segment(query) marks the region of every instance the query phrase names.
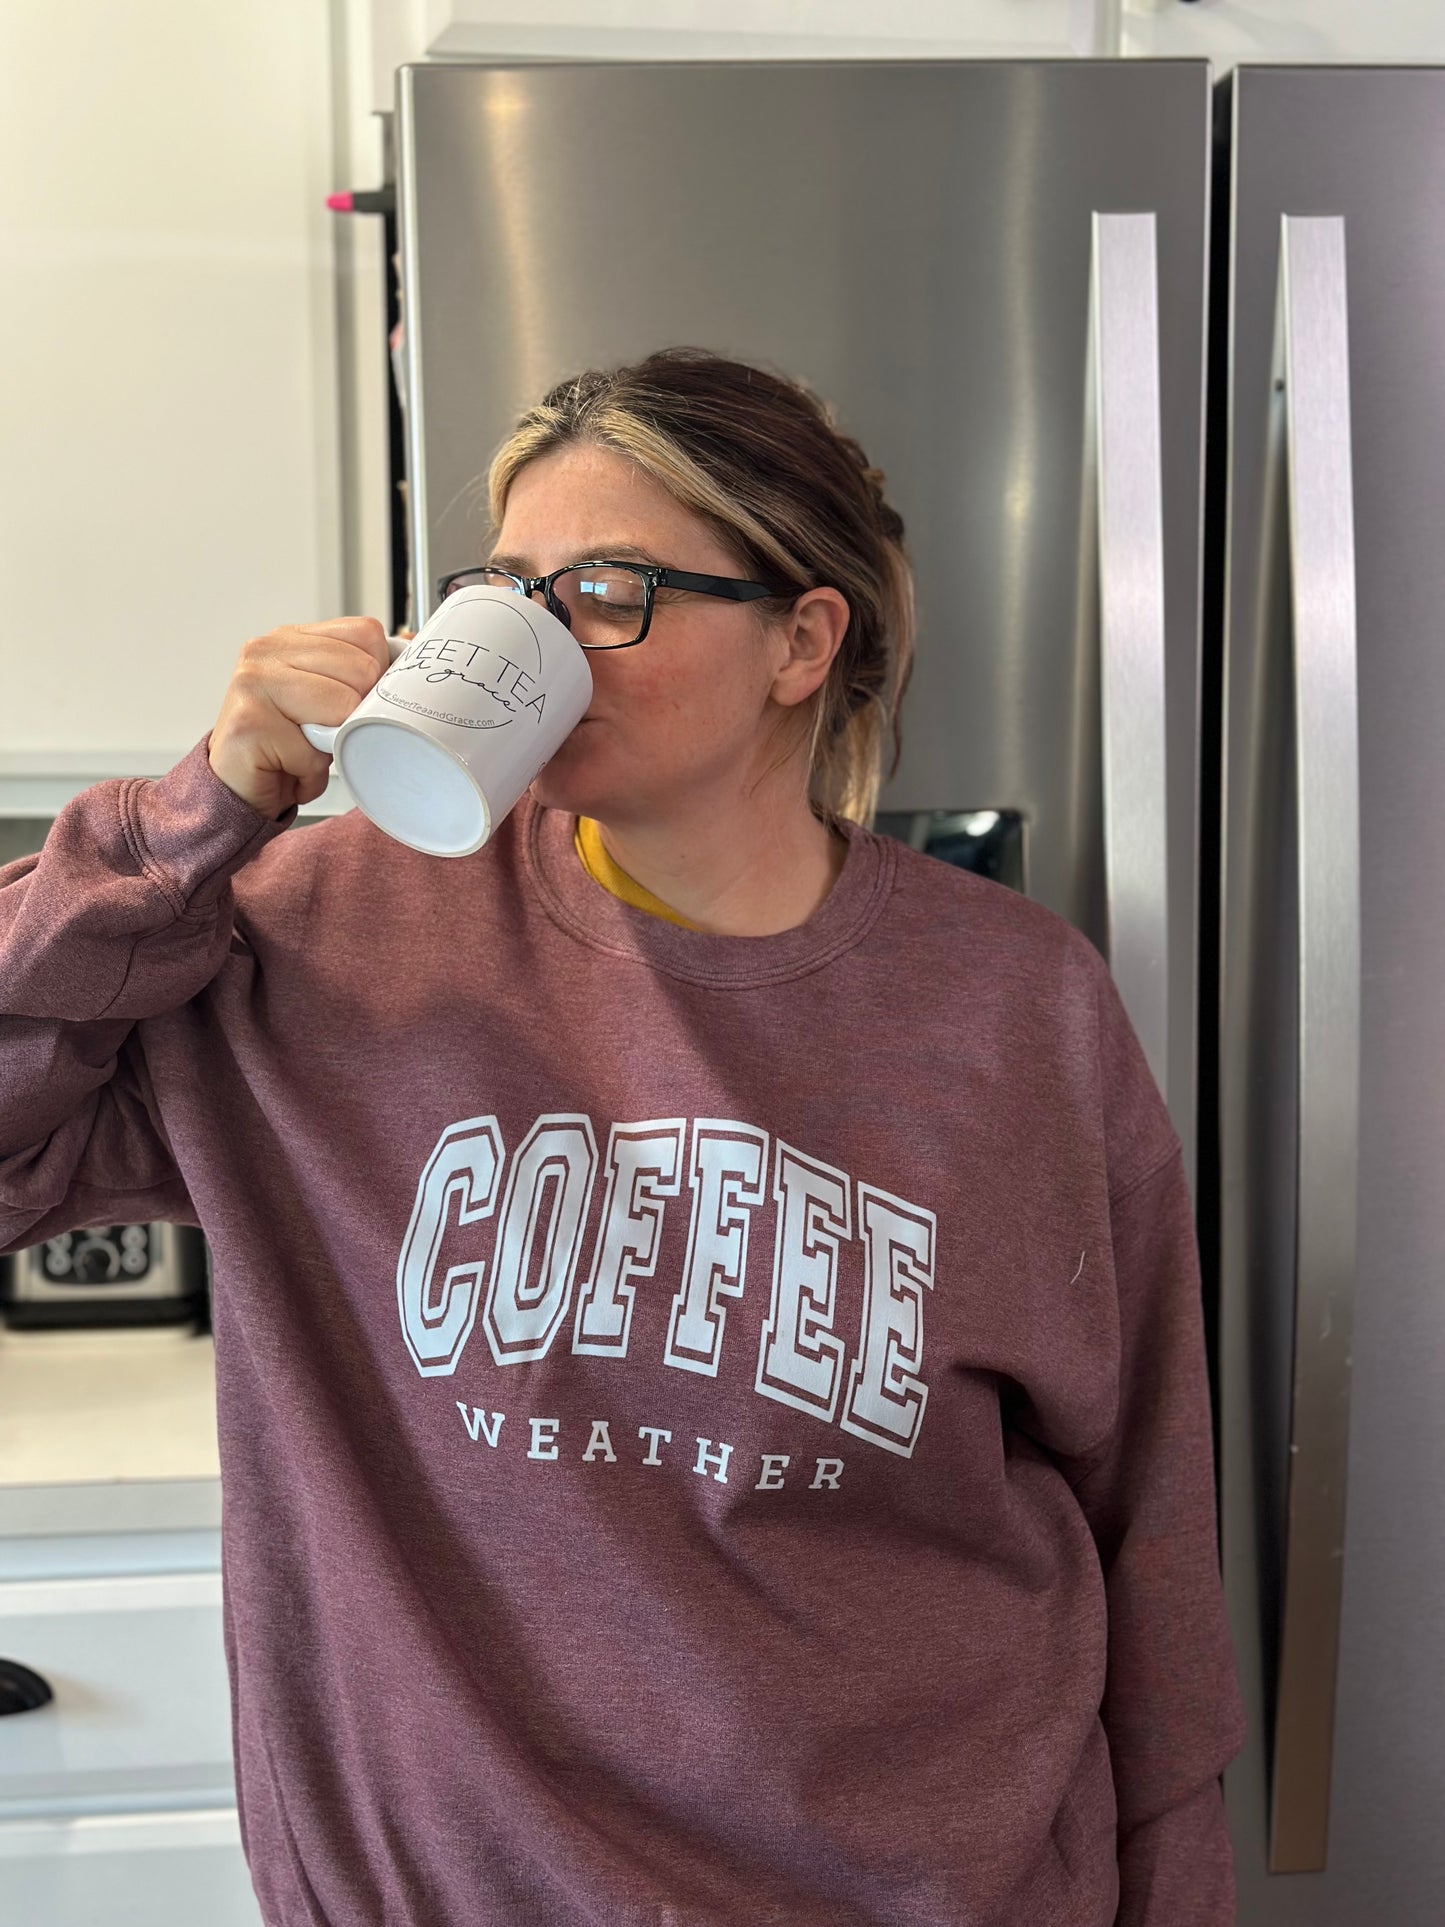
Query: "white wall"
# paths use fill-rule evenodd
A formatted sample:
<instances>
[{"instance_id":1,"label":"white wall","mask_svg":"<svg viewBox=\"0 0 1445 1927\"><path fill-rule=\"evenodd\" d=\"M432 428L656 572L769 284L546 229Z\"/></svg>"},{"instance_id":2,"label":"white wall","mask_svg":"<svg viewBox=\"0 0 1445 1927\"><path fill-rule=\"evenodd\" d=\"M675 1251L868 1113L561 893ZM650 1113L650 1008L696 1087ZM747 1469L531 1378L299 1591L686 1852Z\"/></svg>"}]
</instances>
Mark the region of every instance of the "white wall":
<instances>
[{"instance_id":1,"label":"white wall","mask_svg":"<svg viewBox=\"0 0 1445 1927\"><path fill-rule=\"evenodd\" d=\"M388 409L393 376L385 327L387 277L395 272L384 256L383 224L375 217L333 217L330 228L336 276L337 346L341 400L340 445L342 540L342 604L348 613L369 613L389 622L391 601ZM373 0L331 0L332 180L338 188L373 189L385 179L385 147L379 111L390 112L395 60L374 39ZM379 59L387 60L384 96L372 100Z\"/></svg>"},{"instance_id":2,"label":"white wall","mask_svg":"<svg viewBox=\"0 0 1445 1927\"><path fill-rule=\"evenodd\" d=\"M1445 62L1445 0L1248 0L1197 0L1196 5L1166 0L1124 12L1124 53L1145 56L1201 56L1210 58L1221 73L1238 62L1354 63L1399 64Z\"/></svg>"},{"instance_id":3,"label":"white wall","mask_svg":"<svg viewBox=\"0 0 1445 1927\"><path fill-rule=\"evenodd\" d=\"M132 753L172 756L196 742L214 720L238 650L247 637L282 622L318 620L341 606L341 543L337 467L337 383L331 221L322 203L333 182L328 0L5 0L0 9L0 264L0 574L7 614L0 640L0 771L78 758L102 774Z\"/></svg>"}]
</instances>

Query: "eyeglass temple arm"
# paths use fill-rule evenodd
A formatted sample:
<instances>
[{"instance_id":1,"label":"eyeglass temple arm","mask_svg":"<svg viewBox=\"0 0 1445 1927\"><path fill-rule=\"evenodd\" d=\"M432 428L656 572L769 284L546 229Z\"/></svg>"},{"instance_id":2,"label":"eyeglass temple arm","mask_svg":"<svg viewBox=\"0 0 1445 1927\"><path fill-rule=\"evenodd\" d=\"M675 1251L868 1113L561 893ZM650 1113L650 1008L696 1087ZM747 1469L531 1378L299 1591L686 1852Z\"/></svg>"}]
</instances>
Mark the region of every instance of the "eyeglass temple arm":
<instances>
[{"instance_id":1,"label":"eyeglass temple arm","mask_svg":"<svg viewBox=\"0 0 1445 1927\"><path fill-rule=\"evenodd\" d=\"M705 574L699 574L660 567L656 574L657 585L681 588L742 601L760 599L790 592L754 582Z\"/></svg>"}]
</instances>

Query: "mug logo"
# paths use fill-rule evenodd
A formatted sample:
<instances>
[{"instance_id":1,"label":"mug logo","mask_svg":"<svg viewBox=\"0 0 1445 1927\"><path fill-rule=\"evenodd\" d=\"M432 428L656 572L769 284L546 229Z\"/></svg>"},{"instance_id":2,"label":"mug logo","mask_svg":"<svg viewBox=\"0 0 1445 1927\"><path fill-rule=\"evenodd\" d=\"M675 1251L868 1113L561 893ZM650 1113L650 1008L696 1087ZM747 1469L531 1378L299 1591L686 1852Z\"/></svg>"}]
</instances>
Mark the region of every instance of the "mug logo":
<instances>
[{"instance_id":1,"label":"mug logo","mask_svg":"<svg viewBox=\"0 0 1445 1927\"><path fill-rule=\"evenodd\" d=\"M495 627L495 617L511 617L506 650L492 644L425 632L412 639L376 686L376 694L384 701L426 717L469 729L501 729L530 714L533 724L541 724L546 692L536 687L542 675L541 651L531 625L521 612L490 601L488 623Z\"/></svg>"}]
</instances>

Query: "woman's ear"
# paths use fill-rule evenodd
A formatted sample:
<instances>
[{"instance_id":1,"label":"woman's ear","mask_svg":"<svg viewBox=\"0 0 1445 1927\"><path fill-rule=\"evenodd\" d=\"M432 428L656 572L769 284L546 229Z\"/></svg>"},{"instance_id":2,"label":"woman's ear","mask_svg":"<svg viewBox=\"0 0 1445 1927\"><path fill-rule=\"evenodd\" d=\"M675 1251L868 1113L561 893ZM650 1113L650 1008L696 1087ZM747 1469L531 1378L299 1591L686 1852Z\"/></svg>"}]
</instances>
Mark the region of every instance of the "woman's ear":
<instances>
[{"instance_id":1,"label":"woman's ear","mask_svg":"<svg viewBox=\"0 0 1445 1927\"><path fill-rule=\"evenodd\" d=\"M770 691L773 700L787 707L806 700L825 681L830 665L844 637L850 617L850 607L841 592L830 586L822 586L804 591L776 626L776 632L788 650L776 673Z\"/></svg>"}]
</instances>

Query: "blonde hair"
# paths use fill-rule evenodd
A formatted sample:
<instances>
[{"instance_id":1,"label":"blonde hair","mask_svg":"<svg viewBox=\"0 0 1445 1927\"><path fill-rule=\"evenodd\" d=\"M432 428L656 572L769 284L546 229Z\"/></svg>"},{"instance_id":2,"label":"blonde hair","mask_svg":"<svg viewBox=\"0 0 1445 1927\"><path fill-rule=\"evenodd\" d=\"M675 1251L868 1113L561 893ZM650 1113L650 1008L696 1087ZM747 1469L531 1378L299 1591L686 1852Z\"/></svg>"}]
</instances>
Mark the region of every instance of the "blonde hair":
<instances>
[{"instance_id":1,"label":"blonde hair","mask_svg":"<svg viewBox=\"0 0 1445 1927\"><path fill-rule=\"evenodd\" d=\"M825 822L848 818L871 828L882 780L895 772L901 751L900 705L911 673L915 634L913 582L901 518L884 497L882 471L869 465L858 443L838 429L831 408L803 384L700 349L672 348L618 369L588 371L562 382L523 414L492 460L487 478L490 512L499 529L511 484L526 463L573 441L600 444L625 454L729 543L747 575L781 586L779 599L749 605L765 616L785 607L807 588L830 584L843 594L851 611L845 634L812 704L808 798Z\"/></svg>"}]
</instances>

